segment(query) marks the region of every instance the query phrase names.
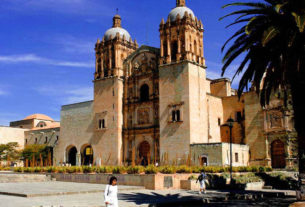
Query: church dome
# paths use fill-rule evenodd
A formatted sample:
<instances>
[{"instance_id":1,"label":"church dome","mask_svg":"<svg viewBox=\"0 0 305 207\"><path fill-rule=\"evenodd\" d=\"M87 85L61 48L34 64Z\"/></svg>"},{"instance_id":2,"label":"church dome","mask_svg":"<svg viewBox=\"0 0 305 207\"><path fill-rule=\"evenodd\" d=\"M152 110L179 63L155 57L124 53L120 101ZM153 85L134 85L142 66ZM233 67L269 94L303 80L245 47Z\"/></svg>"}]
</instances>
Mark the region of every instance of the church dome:
<instances>
[{"instance_id":1,"label":"church dome","mask_svg":"<svg viewBox=\"0 0 305 207\"><path fill-rule=\"evenodd\" d=\"M125 37L125 39L129 41L129 40L131 37L129 33L123 27L122 29L121 22L122 20L120 14L119 16L118 14L113 17L113 24L112 28L108 29L105 34L104 37L105 41L107 41L115 38L117 33L119 33L119 34L122 39L124 35Z\"/></svg>"},{"instance_id":2,"label":"church dome","mask_svg":"<svg viewBox=\"0 0 305 207\"><path fill-rule=\"evenodd\" d=\"M42 120L55 121L53 119L46 115L42 114L34 114L30 115L23 119L26 120L37 119Z\"/></svg>"},{"instance_id":3,"label":"church dome","mask_svg":"<svg viewBox=\"0 0 305 207\"><path fill-rule=\"evenodd\" d=\"M125 35L126 40L129 40L131 36L130 35L126 30L120 27L115 27L108 29L105 34L104 36L106 41L112 39L114 39L115 38L117 33L119 33L121 38L123 38L123 35Z\"/></svg>"},{"instance_id":4,"label":"church dome","mask_svg":"<svg viewBox=\"0 0 305 207\"><path fill-rule=\"evenodd\" d=\"M185 14L186 11L189 15L190 13L193 19L195 19L195 17L194 12L189 8L184 6L180 6L178 7L177 7L171 10L171 11L168 16L168 19L169 17L171 22L175 21L178 14L180 15L180 18L183 18Z\"/></svg>"}]
</instances>

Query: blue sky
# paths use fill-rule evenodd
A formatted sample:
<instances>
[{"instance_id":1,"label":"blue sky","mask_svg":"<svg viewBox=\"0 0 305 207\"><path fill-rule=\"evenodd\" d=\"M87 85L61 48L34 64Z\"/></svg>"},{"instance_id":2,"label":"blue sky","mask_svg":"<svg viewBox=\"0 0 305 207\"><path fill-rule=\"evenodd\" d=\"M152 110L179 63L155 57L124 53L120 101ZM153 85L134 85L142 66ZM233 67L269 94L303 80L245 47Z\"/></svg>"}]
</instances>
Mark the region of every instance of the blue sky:
<instances>
[{"instance_id":1,"label":"blue sky","mask_svg":"<svg viewBox=\"0 0 305 207\"><path fill-rule=\"evenodd\" d=\"M134 40L135 37L140 45L145 44L159 48L159 34L158 29L162 18L166 19L171 9L175 7L176 0L52 0L1 0L0 6L0 125L8 125L10 121L19 120L31 114L42 113L50 116L56 120L60 120L60 111L61 105L84 101L92 99L93 93L92 81L94 70L94 45L98 37L102 38L105 31L112 26L112 18L118 7L123 27L128 30ZM218 18L229 12L228 8L224 10L220 6L233 1L225 0L186 0L187 6L191 8L197 17L202 20L205 28L204 39L204 49L208 67L207 72L209 78L220 78L221 61L222 55L220 49L225 40L231 35L233 31L225 28L231 19L219 22ZM232 75L233 71L227 74L228 78Z\"/></svg>"}]
</instances>

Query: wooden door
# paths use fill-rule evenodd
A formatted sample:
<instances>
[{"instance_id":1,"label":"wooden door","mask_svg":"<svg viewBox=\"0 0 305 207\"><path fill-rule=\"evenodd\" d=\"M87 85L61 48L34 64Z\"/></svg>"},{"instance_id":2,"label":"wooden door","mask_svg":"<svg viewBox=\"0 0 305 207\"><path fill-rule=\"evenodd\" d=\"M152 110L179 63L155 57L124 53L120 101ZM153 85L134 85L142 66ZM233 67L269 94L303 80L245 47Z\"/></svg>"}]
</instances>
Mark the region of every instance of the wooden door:
<instances>
[{"instance_id":1,"label":"wooden door","mask_svg":"<svg viewBox=\"0 0 305 207\"><path fill-rule=\"evenodd\" d=\"M271 146L272 160L272 167L275 168L285 168L286 166L285 156L285 152L284 143L282 141L278 140L277 140L273 142Z\"/></svg>"}]
</instances>

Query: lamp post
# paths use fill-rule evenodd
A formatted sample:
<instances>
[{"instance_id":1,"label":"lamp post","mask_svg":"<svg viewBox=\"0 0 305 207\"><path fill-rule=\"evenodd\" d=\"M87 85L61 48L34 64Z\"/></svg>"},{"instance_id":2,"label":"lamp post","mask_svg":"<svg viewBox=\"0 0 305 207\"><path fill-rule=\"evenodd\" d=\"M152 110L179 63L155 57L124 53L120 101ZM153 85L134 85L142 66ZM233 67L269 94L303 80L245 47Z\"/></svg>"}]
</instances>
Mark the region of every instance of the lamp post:
<instances>
[{"instance_id":1,"label":"lamp post","mask_svg":"<svg viewBox=\"0 0 305 207\"><path fill-rule=\"evenodd\" d=\"M227 121L226 125L229 127L230 131L230 184L232 184L232 130L234 122L234 120L230 117Z\"/></svg>"}]
</instances>

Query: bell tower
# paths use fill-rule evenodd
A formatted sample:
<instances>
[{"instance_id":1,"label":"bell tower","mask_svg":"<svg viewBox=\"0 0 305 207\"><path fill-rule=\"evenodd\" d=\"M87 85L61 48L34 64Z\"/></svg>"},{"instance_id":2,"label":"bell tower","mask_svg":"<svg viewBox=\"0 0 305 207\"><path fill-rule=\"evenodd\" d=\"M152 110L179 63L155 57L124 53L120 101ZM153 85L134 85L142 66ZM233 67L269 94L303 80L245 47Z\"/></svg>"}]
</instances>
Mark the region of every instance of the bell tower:
<instances>
[{"instance_id":1,"label":"bell tower","mask_svg":"<svg viewBox=\"0 0 305 207\"><path fill-rule=\"evenodd\" d=\"M96 80L113 76L117 76L119 77L123 76L123 63L124 59L128 57L131 53L135 51L138 47L136 40L132 41L130 34L121 26L121 16L117 14L113 18L113 27L106 31L102 41L98 40L96 44L95 50L96 54L96 68L95 75L94 79Z\"/></svg>"},{"instance_id":2,"label":"bell tower","mask_svg":"<svg viewBox=\"0 0 305 207\"><path fill-rule=\"evenodd\" d=\"M178 159L181 160L191 154L189 145L199 143L208 143L207 101L206 74L205 60L203 53L203 29L202 22L197 19L192 10L185 6L185 0L177 0L175 8L169 13L167 21L162 20L160 27L160 40L161 44L159 74L159 96L160 102L159 106L160 128L160 156L163 157L169 152L176 152L176 154L170 153L167 157L170 163Z\"/></svg>"},{"instance_id":3,"label":"bell tower","mask_svg":"<svg viewBox=\"0 0 305 207\"><path fill-rule=\"evenodd\" d=\"M94 102L93 106L94 116L94 136L93 140L97 142L99 148L105 156L102 157L102 163L108 162L112 165L118 165L122 164L122 141L123 119L123 108L124 80L123 61L132 53L136 50L138 46L136 40L132 41L130 34L121 26L121 18L118 14L113 17L113 23L112 28L108 29L105 34L102 41L97 41L95 49L96 53L96 68L94 76Z\"/></svg>"},{"instance_id":4,"label":"bell tower","mask_svg":"<svg viewBox=\"0 0 305 207\"><path fill-rule=\"evenodd\" d=\"M205 62L203 50L203 25L201 21L196 18L192 10L187 7L186 6L185 0L176 0L176 7L170 13L166 22L162 19L159 30L160 32L160 43L161 53L160 64L169 64L181 61L186 60L197 63L202 66L205 66Z\"/></svg>"}]
</instances>

